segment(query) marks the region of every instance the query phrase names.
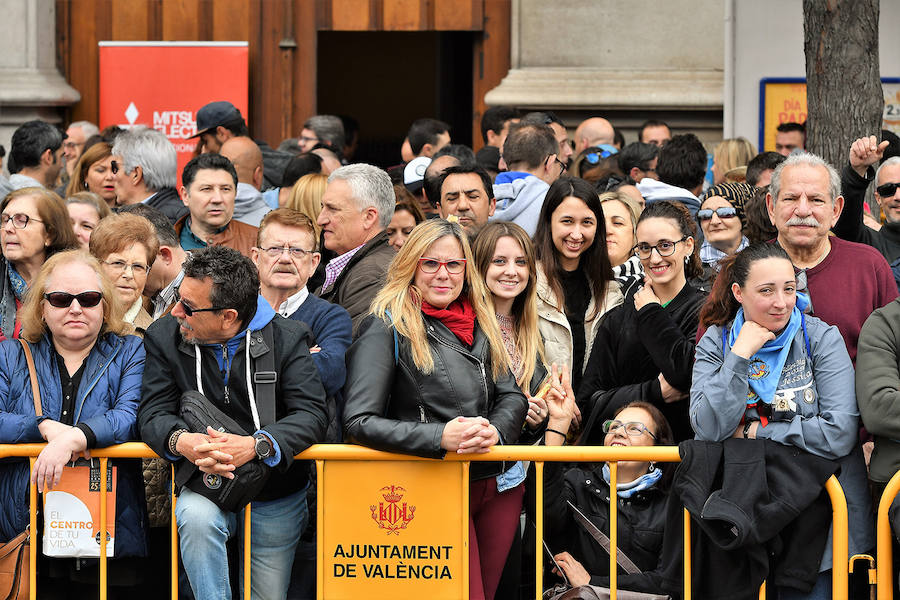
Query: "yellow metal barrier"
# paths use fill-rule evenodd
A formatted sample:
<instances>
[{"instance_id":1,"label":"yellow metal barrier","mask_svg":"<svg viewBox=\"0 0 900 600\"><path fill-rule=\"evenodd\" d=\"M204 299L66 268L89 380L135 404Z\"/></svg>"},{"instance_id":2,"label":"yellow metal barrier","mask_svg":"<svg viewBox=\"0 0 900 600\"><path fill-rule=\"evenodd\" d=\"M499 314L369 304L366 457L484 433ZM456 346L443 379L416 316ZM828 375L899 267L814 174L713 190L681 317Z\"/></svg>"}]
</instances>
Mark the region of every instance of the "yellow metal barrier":
<instances>
[{"instance_id":1,"label":"yellow metal barrier","mask_svg":"<svg viewBox=\"0 0 900 600\"><path fill-rule=\"evenodd\" d=\"M536 524L538 535L536 541L536 597L540 600L543 582L543 462L610 462L610 488L615 489L617 481L617 461L636 461L679 462L678 447L602 447L570 446L556 447L534 446L497 446L485 454L447 455L444 460L462 462L530 460L536 464ZM845 496L836 478L832 476L826 484L833 510L833 584L835 600L846 600L848 591L848 517ZM431 461L435 460L402 454L382 452L358 446L321 444L313 446L295 458L315 461L320 471L325 461ZM887 508L900 487L900 472L888 483L878 514L878 598L892 599L890 581L890 528L887 522ZM126 443L116 446L91 451L92 456L101 458L101 473L106 473L107 458L157 458L156 454L144 443ZM611 599L616 600L617 561L617 502L610 502L610 537L612 549L610 553L610 577ZM31 469L44 444L0 445L0 458L29 457ZM684 510L684 600L691 599L690 515ZM245 510L244 543L244 598L250 598L250 505ZM172 597L177 599L177 528L174 516L176 497L172 496ZM101 535L100 570L100 599L105 600L107 581L106 536ZM36 525L37 489L31 484L29 498L31 536L39 535ZM36 543L31 543L30 599L36 599ZM106 486L101 484L100 519L106 525ZM324 507L321 496L317 504L318 526L322 528ZM319 577L317 595L322 598L322 581ZM463 576L466 586L468 573L464 567ZM468 529L465 523L463 529L467 536ZM759 597L765 597L763 587ZM317 543L323 543L320 535Z\"/></svg>"},{"instance_id":2,"label":"yellow metal barrier","mask_svg":"<svg viewBox=\"0 0 900 600\"><path fill-rule=\"evenodd\" d=\"M877 513L876 530L877 567L876 571L877 585L877 600L891 600L893 596L893 556L892 535L888 512L891 504L900 489L900 472L898 470L888 483L880 499Z\"/></svg>"}]
</instances>

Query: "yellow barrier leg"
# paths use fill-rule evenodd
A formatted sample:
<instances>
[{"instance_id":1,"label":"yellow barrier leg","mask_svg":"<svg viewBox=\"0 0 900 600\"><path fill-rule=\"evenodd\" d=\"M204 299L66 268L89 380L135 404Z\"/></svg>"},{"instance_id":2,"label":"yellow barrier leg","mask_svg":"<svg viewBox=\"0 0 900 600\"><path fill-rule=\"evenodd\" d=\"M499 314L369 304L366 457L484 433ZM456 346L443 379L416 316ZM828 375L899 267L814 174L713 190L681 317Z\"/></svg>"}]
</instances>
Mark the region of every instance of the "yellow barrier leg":
<instances>
[{"instance_id":1,"label":"yellow barrier leg","mask_svg":"<svg viewBox=\"0 0 900 600\"><path fill-rule=\"evenodd\" d=\"M106 600L107 596L107 579L108 575L107 570L108 566L107 559L107 537L108 525L107 502L107 470L108 458L99 458L100 466L100 528L99 532L100 538L100 600Z\"/></svg>"},{"instance_id":2,"label":"yellow barrier leg","mask_svg":"<svg viewBox=\"0 0 900 600\"><path fill-rule=\"evenodd\" d=\"M463 547L464 555L462 562L462 589L465 599L469 599L469 580L470 574L469 553L471 540L469 538L469 521L471 520L470 511L470 493L469 488L470 478L470 463L464 461L462 471L462 486L463 493L462 502L463 508L462 513L464 517L462 520L462 526L463 532L462 538L464 541Z\"/></svg>"},{"instance_id":3,"label":"yellow barrier leg","mask_svg":"<svg viewBox=\"0 0 900 600\"><path fill-rule=\"evenodd\" d=\"M759 600L766 600L766 581L763 581L763 582L760 587L758 599L759 597Z\"/></svg>"},{"instance_id":4,"label":"yellow barrier leg","mask_svg":"<svg viewBox=\"0 0 900 600\"><path fill-rule=\"evenodd\" d=\"M833 579L833 600L846 600L848 596L849 574L849 568L848 557L849 553L848 530L848 513L845 495L836 477L831 475L825 486L831 501L833 512L833 538L832 542L833 548L833 565L832 569Z\"/></svg>"},{"instance_id":5,"label":"yellow barrier leg","mask_svg":"<svg viewBox=\"0 0 900 600\"><path fill-rule=\"evenodd\" d=\"M176 501L174 476L175 470L174 463L170 466L171 478L171 504L170 527L171 575L171 598L174 599L178 598L178 558L179 552L177 524L175 514Z\"/></svg>"},{"instance_id":6,"label":"yellow barrier leg","mask_svg":"<svg viewBox=\"0 0 900 600\"><path fill-rule=\"evenodd\" d=\"M617 600L617 507L618 503L617 488L617 461L611 461L606 464L608 464L610 472L610 530L609 534L610 542L610 565L609 569L610 577L610 600Z\"/></svg>"},{"instance_id":7,"label":"yellow barrier leg","mask_svg":"<svg viewBox=\"0 0 900 600\"><path fill-rule=\"evenodd\" d=\"M690 600L692 592L691 563L691 516L687 509L684 509L683 514L683 568L684 572L683 576L684 594L683 596L684 600Z\"/></svg>"},{"instance_id":8,"label":"yellow barrier leg","mask_svg":"<svg viewBox=\"0 0 900 600\"><path fill-rule=\"evenodd\" d=\"M317 546L316 550L317 562L317 585L316 594L317 600L324 600L325 559L323 534L325 489L324 491L324 474L325 460L316 460L317 490L317 501L316 505L317 515L317 531L316 536Z\"/></svg>"},{"instance_id":9,"label":"yellow barrier leg","mask_svg":"<svg viewBox=\"0 0 900 600\"><path fill-rule=\"evenodd\" d=\"M876 528L877 534L877 599L882 600L892 600L893 596L892 557L892 534L888 514L892 502L900 489L900 472L897 472L889 481L880 499L877 514Z\"/></svg>"},{"instance_id":10,"label":"yellow barrier leg","mask_svg":"<svg viewBox=\"0 0 900 600\"><path fill-rule=\"evenodd\" d=\"M535 491L536 537L535 546L536 600L542 600L543 575L542 571L543 563L543 508L544 506L543 495L544 462L535 462Z\"/></svg>"},{"instance_id":11,"label":"yellow barrier leg","mask_svg":"<svg viewBox=\"0 0 900 600\"><path fill-rule=\"evenodd\" d=\"M37 489L35 483L30 483L29 488L29 534L31 538L29 541L29 559L30 563L29 574L29 596L30 600L36 600L36 547L37 549L36 536L38 535L36 514L37 512ZM30 465L29 474L29 480L30 480L36 458L32 456L29 460Z\"/></svg>"},{"instance_id":12,"label":"yellow barrier leg","mask_svg":"<svg viewBox=\"0 0 900 600\"><path fill-rule=\"evenodd\" d=\"M243 566L244 574L244 583L243 587L244 591L243 600L250 600L251 596L251 508L252 504L248 504L245 508L244 531L244 562Z\"/></svg>"}]
</instances>

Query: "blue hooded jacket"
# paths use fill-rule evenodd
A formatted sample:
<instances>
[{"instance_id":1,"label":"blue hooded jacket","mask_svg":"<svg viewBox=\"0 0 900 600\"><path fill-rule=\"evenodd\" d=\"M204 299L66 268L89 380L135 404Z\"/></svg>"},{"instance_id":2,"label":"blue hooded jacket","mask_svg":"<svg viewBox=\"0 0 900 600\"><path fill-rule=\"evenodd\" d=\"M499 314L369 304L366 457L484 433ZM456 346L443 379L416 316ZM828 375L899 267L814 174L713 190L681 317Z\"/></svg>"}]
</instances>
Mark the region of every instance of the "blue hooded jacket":
<instances>
[{"instance_id":1,"label":"blue hooded jacket","mask_svg":"<svg viewBox=\"0 0 900 600\"><path fill-rule=\"evenodd\" d=\"M107 333L98 339L85 361L85 368L76 397L74 422L88 425L97 437L97 448L137 440L136 416L140 399L145 353L141 338L132 335L122 336ZM0 443L38 443L43 441L36 417L28 367L19 340L0 341ZM112 464L117 467L116 528L115 556L146 556L148 522L143 482L139 459L115 459ZM28 522L28 491L29 471L27 459L11 458L0 460L0 539L7 541L24 530ZM59 421L62 408L62 391L57 364L49 335L45 334L36 344L31 344L37 377L41 387L41 403L43 415Z\"/></svg>"}]
</instances>

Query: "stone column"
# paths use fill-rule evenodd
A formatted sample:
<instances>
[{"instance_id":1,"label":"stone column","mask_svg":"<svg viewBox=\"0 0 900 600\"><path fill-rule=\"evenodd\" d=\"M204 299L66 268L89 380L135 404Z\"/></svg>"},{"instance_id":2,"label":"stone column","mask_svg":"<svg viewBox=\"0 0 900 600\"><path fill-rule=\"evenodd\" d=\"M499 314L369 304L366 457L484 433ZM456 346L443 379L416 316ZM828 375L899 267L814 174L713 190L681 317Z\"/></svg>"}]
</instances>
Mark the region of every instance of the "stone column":
<instances>
[{"instance_id":1,"label":"stone column","mask_svg":"<svg viewBox=\"0 0 900 600\"><path fill-rule=\"evenodd\" d=\"M65 81L56 66L55 40L56 36L55 7L54 0L0 0L0 97L0 142L9 152L12 133L20 124L33 119L41 119L55 123L62 122L62 108L74 104L80 100L80 94ZM6 160L2 171L6 172Z\"/></svg>"}]
</instances>

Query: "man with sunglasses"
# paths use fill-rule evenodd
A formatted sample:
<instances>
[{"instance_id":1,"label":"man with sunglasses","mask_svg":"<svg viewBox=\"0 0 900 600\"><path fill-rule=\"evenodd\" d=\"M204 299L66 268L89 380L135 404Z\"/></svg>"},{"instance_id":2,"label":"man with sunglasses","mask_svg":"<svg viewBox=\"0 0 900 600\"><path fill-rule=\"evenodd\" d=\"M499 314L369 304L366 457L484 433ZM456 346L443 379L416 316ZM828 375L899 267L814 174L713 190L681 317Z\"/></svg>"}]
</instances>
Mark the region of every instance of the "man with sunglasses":
<instances>
[{"instance_id":1,"label":"man with sunglasses","mask_svg":"<svg viewBox=\"0 0 900 600\"><path fill-rule=\"evenodd\" d=\"M849 160L841 172L841 187L845 203L844 209L834 228L834 233L842 239L869 245L877 249L890 264L900 259L900 157L893 157L883 161L884 151L890 143L886 140L879 143L876 136L865 136L854 141L850 147ZM875 181L875 197L884 215L884 222L877 231L863 222L866 190ZM874 166L882 162L877 171Z\"/></svg>"},{"instance_id":2,"label":"man with sunglasses","mask_svg":"<svg viewBox=\"0 0 900 600\"><path fill-rule=\"evenodd\" d=\"M177 468L187 460L207 475L200 478L213 491L239 467L254 460L273 471L260 492L251 499L251 585L254 598L285 598L296 546L308 520L306 497L309 465L292 460L294 455L324 440L327 420L324 389L309 350L309 329L301 323L278 316L263 296L258 295L259 281L254 263L231 248L216 246L195 250L184 264L184 275L173 311L149 327L144 342L147 351L138 421L142 439ZM230 598L227 540L242 531L243 512L227 512L197 488L193 474L186 485L179 485L175 515L185 570L196 598ZM245 432L192 431L179 413L185 392L200 392L212 405L233 419Z\"/></svg>"},{"instance_id":3,"label":"man with sunglasses","mask_svg":"<svg viewBox=\"0 0 900 600\"><path fill-rule=\"evenodd\" d=\"M164 134L154 129L141 126L124 131L117 136L112 149L113 160L110 166L115 178L116 203L121 206L141 203L146 204L162 212L173 224L188 212L181 200L175 187L176 183L177 159L175 148Z\"/></svg>"},{"instance_id":4,"label":"man with sunglasses","mask_svg":"<svg viewBox=\"0 0 900 600\"><path fill-rule=\"evenodd\" d=\"M568 168L559 158L559 146L552 129L547 125L531 123L524 121L512 125L502 150L502 157L509 171L499 173L494 182L494 195L496 199L496 209L489 221L512 221L525 229L530 236L534 236L544 199L549 188Z\"/></svg>"}]
</instances>

